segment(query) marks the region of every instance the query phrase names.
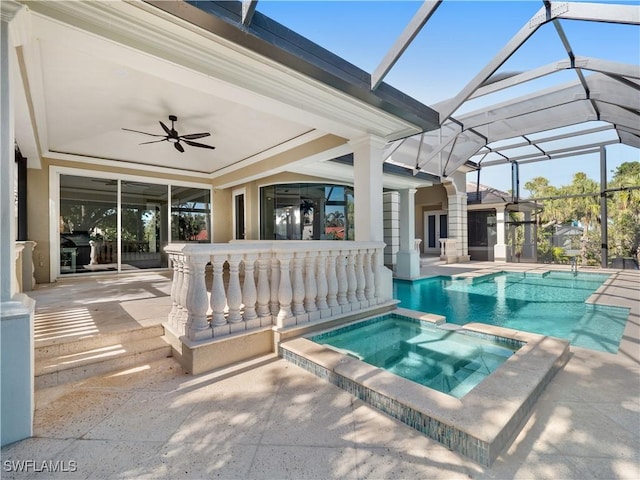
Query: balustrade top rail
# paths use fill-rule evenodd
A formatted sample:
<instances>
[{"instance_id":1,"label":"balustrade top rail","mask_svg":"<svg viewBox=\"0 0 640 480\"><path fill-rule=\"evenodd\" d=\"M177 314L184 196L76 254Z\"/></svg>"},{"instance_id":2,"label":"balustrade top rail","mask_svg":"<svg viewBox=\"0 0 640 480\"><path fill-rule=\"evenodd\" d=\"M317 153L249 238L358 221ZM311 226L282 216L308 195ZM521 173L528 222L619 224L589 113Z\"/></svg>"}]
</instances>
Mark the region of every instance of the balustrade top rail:
<instances>
[{"instance_id":1,"label":"balustrade top rail","mask_svg":"<svg viewBox=\"0 0 640 480\"><path fill-rule=\"evenodd\" d=\"M286 253L320 251L333 251L384 248L386 244L382 242L366 242L327 240L233 240L228 243L213 243L209 244L197 243L173 243L164 248L167 253L198 254L235 254L258 253L269 251Z\"/></svg>"}]
</instances>

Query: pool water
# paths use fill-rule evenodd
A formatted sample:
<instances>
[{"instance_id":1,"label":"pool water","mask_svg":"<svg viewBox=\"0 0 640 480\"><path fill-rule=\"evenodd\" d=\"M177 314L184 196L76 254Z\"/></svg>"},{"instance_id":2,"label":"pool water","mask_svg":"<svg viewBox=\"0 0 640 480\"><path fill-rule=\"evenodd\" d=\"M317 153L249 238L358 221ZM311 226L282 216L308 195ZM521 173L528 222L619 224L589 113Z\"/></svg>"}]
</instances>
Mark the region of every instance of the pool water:
<instances>
[{"instance_id":1,"label":"pool water","mask_svg":"<svg viewBox=\"0 0 640 480\"><path fill-rule=\"evenodd\" d=\"M579 273L575 275L569 272L549 272L545 274L515 273L499 273L473 279L454 279L442 276L413 282L394 280L394 298L399 299L402 307L445 316L448 323L463 325L470 322L478 322L567 339L573 345L616 354L629 314L629 308L594 305L584 303L609 276L605 274Z\"/></svg>"},{"instance_id":2,"label":"pool water","mask_svg":"<svg viewBox=\"0 0 640 480\"><path fill-rule=\"evenodd\" d=\"M346 354L405 378L428 387L459 398L463 396L510 357L521 346L504 342L494 341L439 328L414 319L390 314L313 336L311 340L317 343L331 346Z\"/></svg>"}]
</instances>

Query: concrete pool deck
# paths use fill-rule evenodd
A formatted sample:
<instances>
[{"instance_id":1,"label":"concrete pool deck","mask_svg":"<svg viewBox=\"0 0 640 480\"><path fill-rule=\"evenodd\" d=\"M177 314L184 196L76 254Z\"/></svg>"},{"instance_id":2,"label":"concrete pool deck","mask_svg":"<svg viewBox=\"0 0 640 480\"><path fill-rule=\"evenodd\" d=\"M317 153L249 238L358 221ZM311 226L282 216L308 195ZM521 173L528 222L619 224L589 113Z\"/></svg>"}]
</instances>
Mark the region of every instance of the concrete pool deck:
<instances>
[{"instance_id":1,"label":"concrete pool deck","mask_svg":"<svg viewBox=\"0 0 640 480\"><path fill-rule=\"evenodd\" d=\"M516 478L527 479L640 478L640 272L607 270L613 280L597 293L599 300L632 309L619 350L615 355L572 347L568 364L549 382L515 440L501 453L490 468L483 467L371 407L342 390L273 355L215 372L196 376L185 375L171 357L128 370L36 391L35 436L2 449L2 478L151 478L332 479ZM152 275L137 277L134 293L130 283L100 291L94 279L71 280L33 292L38 308L51 313L70 304L89 307L94 323L117 322L135 322L138 315L147 323L151 305L165 303L168 281ZM77 471L57 474L7 471L12 463L31 460L41 467L43 461L76 462ZM437 267L443 271L486 269L549 269L549 265L499 264L484 262ZM125 300L117 300L122 292L129 292Z\"/></svg>"}]
</instances>

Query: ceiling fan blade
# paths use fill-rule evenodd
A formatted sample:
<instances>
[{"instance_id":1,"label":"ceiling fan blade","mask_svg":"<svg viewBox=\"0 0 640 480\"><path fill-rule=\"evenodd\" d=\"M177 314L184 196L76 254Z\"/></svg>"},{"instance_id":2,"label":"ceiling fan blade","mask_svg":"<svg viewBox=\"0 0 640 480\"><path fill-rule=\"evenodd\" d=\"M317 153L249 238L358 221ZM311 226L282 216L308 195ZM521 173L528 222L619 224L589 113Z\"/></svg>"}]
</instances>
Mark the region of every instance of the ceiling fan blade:
<instances>
[{"instance_id":1,"label":"ceiling fan blade","mask_svg":"<svg viewBox=\"0 0 640 480\"><path fill-rule=\"evenodd\" d=\"M183 140L185 143L191 146L205 148L211 149L215 149L216 147L188 140Z\"/></svg>"},{"instance_id":2,"label":"ceiling fan blade","mask_svg":"<svg viewBox=\"0 0 640 480\"><path fill-rule=\"evenodd\" d=\"M167 135L172 136L172 131L161 121L159 121L160 124L163 129L166 133Z\"/></svg>"},{"instance_id":3,"label":"ceiling fan blade","mask_svg":"<svg viewBox=\"0 0 640 480\"><path fill-rule=\"evenodd\" d=\"M122 128L122 130L134 132L143 134L151 136L162 137L166 136L164 135L153 134L136 130L126 128Z\"/></svg>"},{"instance_id":4,"label":"ceiling fan blade","mask_svg":"<svg viewBox=\"0 0 640 480\"><path fill-rule=\"evenodd\" d=\"M160 140L157 140L145 142L140 143L139 145L154 143L162 142L167 141L167 138L164 138Z\"/></svg>"},{"instance_id":5,"label":"ceiling fan blade","mask_svg":"<svg viewBox=\"0 0 640 480\"><path fill-rule=\"evenodd\" d=\"M179 152L184 153L184 149L180 143L179 142L175 142L177 143L174 143L174 146Z\"/></svg>"},{"instance_id":6,"label":"ceiling fan blade","mask_svg":"<svg viewBox=\"0 0 640 480\"><path fill-rule=\"evenodd\" d=\"M185 139L192 140L201 138L205 137L210 136L210 133L195 133L197 134L193 134L181 135L180 137L181 139Z\"/></svg>"}]
</instances>

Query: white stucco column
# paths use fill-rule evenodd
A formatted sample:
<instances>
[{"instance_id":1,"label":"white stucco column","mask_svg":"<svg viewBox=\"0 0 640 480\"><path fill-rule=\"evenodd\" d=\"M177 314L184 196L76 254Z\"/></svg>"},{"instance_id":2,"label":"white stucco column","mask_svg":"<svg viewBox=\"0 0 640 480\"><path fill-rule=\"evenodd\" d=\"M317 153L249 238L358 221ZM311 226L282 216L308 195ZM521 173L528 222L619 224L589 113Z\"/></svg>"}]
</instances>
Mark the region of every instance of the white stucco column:
<instances>
[{"instance_id":1,"label":"white stucco column","mask_svg":"<svg viewBox=\"0 0 640 480\"><path fill-rule=\"evenodd\" d=\"M506 262L509 257L508 252L508 246L506 243L506 219L507 215L504 209L496 211L496 223L497 241L495 246L494 244L494 262Z\"/></svg>"},{"instance_id":2,"label":"white stucco column","mask_svg":"<svg viewBox=\"0 0 640 480\"><path fill-rule=\"evenodd\" d=\"M383 241L383 181L382 177L383 151L386 141L378 137L369 135L349 142L353 149L354 161L355 236L355 241Z\"/></svg>"},{"instance_id":3,"label":"white stucco column","mask_svg":"<svg viewBox=\"0 0 640 480\"><path fill-rule=\"evenodd\" d=\"M405 278L410 279L417 278L420 274L420 260L419 253L415 248L415 197L416 189L404 189L399 191L400 197L400 249L397 255L396 275L400 278Z\"/></svg>"},{"instance_id":4,"label":"white stucco column","mask_svg":"<svg viewBox=\"0 0 640 480\"><path fill-rule=\"evenodd\" d=\"M1 421L0 442L2 446L32 436L34 404L34 376L33 314L35 303L24 294L16 294L18 285L13 281L16 275L15 242L16 238L15 225L14 177L15 161L13 107L10 81L12 69L17 67L13 60L13 48L17 44L10 31L10 23L15 22L19 13L23 6L11 0L1 0L0 5L0 331L0 376L1 382L0 415Z\"/></svg>"},{"instance_id":5,"label":"white stucco column","mask_svg":"<svg viewBox=\"0 0 640 480\"><path fill-rule=\"evenodd\" d=\"M353 149L354 161L355 240L384 242L383 204L383 151L386 141L379 137L369 135L348 142ZM374 269L377 282L376 289L382 299L392 299L393 293L392 272L383 265L383 255L376 255Z\"/></svg>"},{"instance_id":6,"label":"white stucco column","mask_svg":"<svg viewBox=\"0 0 640 480\"><path fill-rule=\"evenodd\" d=\"M1 24L0 37L0 112L1 119L0 136L0 301L10 301L15 292L12 284L15 277L15 262L14 243L16 239L15 228L14 176L15 160L13 106L10 84L10 61L12 42L9 33L9 23L21 7L13 1L2 1L0 5Z\"/></svg>"},{"instance_id":7,"label":"white stucco column","mask_svg":"<svg viewBox=\"0 0 640 480\"><path fill-rule=\"evenodd\" d=\"M455 261L459 262L470 261L468 250L468 224L466 182L466 174L459 172L455 172L447 178L444 186L447 192L448 212L448 239L456 239L455 250Z\"/></svg>"}]
</instances>

